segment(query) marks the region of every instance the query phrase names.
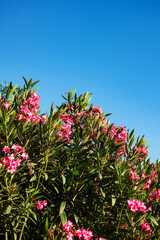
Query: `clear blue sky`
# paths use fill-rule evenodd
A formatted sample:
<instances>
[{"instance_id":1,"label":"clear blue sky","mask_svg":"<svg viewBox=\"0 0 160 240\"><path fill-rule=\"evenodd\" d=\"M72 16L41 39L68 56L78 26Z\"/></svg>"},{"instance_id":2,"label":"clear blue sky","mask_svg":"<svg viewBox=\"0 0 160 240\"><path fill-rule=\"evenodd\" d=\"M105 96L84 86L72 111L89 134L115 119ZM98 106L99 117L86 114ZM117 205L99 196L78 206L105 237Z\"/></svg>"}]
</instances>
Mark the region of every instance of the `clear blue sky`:
<instances>
[{"instance_id":1,"label":"clear blue sky","mask_svg":"<svg viewBox=\"0 0 160 240\"><path fill-rule=\"evenodd\" d=\"M160 128L159 124L160 120L160 0L151 1L145 0L75 0L14 0L16 1L7 0L5 1L0 1L0 84L4 81L12 81L16 84L22 85L22 75L29 79L33 76L33 80L40 80L38 93L41 95L41 108L43 112L49 109L53 100L58 106L62 101L61 95L66 91L77 89L78 94L88 91L93 93L92 99L95 106L99 105L103 109L105 113L112 112L110 120L117 125L123 125L130 129L135 129L136 134L149 138L150 152L153 161L160 157Z\"/></svg>"}]
</instances>

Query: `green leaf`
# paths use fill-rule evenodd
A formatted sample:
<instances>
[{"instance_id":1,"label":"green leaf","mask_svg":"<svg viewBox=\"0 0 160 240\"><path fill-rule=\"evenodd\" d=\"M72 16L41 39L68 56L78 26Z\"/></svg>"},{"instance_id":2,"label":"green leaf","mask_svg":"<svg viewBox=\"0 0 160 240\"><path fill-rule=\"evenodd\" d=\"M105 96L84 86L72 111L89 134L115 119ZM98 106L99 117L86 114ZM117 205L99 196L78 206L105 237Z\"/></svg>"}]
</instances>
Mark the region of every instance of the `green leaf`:
<instances>
[{"instance_id":1,"label":"green leaf","mask_svg":"<svg viewBox=\"0 0 160 240\"><path fill-rule=\"evenodd\" d=\"M28 211L32 216L33 214L34 219L37 220L37 215L30 209L28 209Z\"/></svg>"},{"instance_id":2,"label":"green leaf","mask_svg":"<svg viewBox=\"0 0 160 240\"><path fill-rule=\"evenodd\" d=\"M29 193L34 192L36 190L33 188L29 189L26 189L26 192Z\"/></svg>"},{"instance_id":3,"label":"green leaf","mask_svg":"<svg viewBox=\"0 0 160 240\"><path fill-rule=\"evenodd\" d=\"M38 86L36 89L32 90L33 93L37 91L39 88Z\"/></svg>"},{"instance_id":4,"label":"green leaf","mask_svg":"<svg viewBox=\"0 0 160 240\"><path fill-rule=\"evenodd\" d=\"M14 231L14 240L17 240L17 235Z\"/></svg>"},{"instance_id":5,"label":"green leaf","mask_svg":"<svg viewBox=\"0 0 160 240\"><path fill-rule=\"evenodd\" d=\"M82 143L85 144L88 140L90 136L87 136L83 141Z\"/></svg>"},{"instance_id":6,"label":"green leaf","mask_svg":"<svg viewBox=\"0 0 160 240\"><path fill-rule=\"evenodd\" d=\"M131 138L134 132L134 129L133 129L130 134L129 136L129 140Z\"/></svg>"},{"instance_id":7,"label":"green leaf","mask_svg":"<svg viewBox=\"0 0 160 240\"><path fill-rule=\"evenodd\" d=\"M14 86L10 92L9 91L8 97L14 92L18 85L18 84Z\"/></svg>"},{"instance_id":8,"label":"green leaf","mask_svg":"<svg viewBox=\"0 0 160 240\"><path fill-rule=\"evenodd\" d=\"M96 137L96 140L100 137L101 133L99 130Z\"/></svg>"},{"instance_id":9,"label":"green leaf","mask_svg":"<svg viewBox=\"0 0 160 240\"><path fill-rule=\"evenodd\" d=\"M76 90L76 89L72 91L71 94L72 96L73 94Z\"/></svg>"},{"instance_id":10,"label":"green leaf","mask_svg":"<svg viewBox=\"0 0 160 240\"><path fill-rule=\"evenodd\" d=\"M159 226L159 225L156 219L151 215L149 215L149 217L152 223L154 223L154 225Z\"/></svg>"},{"instance_id":11,"label":"green leaf","mask_svg":"<svg viewBox=\"0 0 160 240\"><path fill-rule=\"evenodd\" d=\"M34 182L32 181L36 180L36 175L34 175L30 180L30 182Z\"/></svg>"},{"instance_id":12,"label":"green leaf","mask_svg":"<svg viewBox=\"0 0 160 240\"><path fill-rule=\"evenodd\" d=\"M32 78L31 78L28 83L27 89L28 91L31 86L32 84Z\"/></svg>"},{"instance_id":13,"label":"green leaf","mask_svg":"<svg viewBox=\"0 0 160 240\"><path fill-rule=\"evenodd\" d=\"M79 173L78 169L77 171L73 171L72 174L74 175L78 175Z\"/></svg>"},{"instance_id":14,"label":"green leaf","mask_svg":"<svg viewBox=\"0 0 160 240\"><path fill-rule=\"evenodd\" d=\"M78 216L74 213L73 213L76 224L77 224L79 220Z\"/></svg>"},{"instance_id":15,"label":"green leaf","mask_svg":"<svg viewBox=\"0 0 160 240\"><path fill-rule=\"evenodd\" d=\"M48 174L44 172L45 173L43 173L45 177L45 181L49 180L48 179Z\"/></svg>"},{"instance_id":16,"label":"green leaf","mask_svg":"<svg viewBox=\"0 0 160 240\"><path fill-rule=\"evenodd\" d=\"M101 187L100 189L101 193L104 198L105 198L106 194L105 193L102 189Z\"/></svg>"},{"instance_id":17,"label":"green leaf","mask_svg":"<svg viewBox=\"0 0 160 240\"><path fill-rule=\"evenodd\" d=\"M1 125L3 133L6 134L6 128L3 122L4 121L1 121Z\"/></svg>"},{"instance_id":18,"label":"green leaf","mask_svg":"<svg viewBox=\"0 0 160 240\"><path fill-rule=\"evenodd\" d=\"M99 178L101 181L103 177L101 173L99 173Z\"/></svg>"},{"instance_id":19,"label":"green leaf","mask_svg":"<svg viewBox=\"0 0 160 240\"><path fill-rule=\"evenodd\" d=\"M22 77L25 82L25 83L27 87L27 81L25 77L23 75Z\"/></svg>"},{"instance_id":20,"label":"green leaf","mask_svg":"<svg viewBox=\"0 0 160 240\"><path fill-rule=\"evenodd\" d=\"M66 177L62 174L61 173L63 184L64 186L66 182Z\"/></svg>"},{"instance_id":21,"label":"green leaf","mask_svg":"<svg viewBox=\"0 0 160 240\"><path fill-rule=\"evenodd\" d=\"M10 204L6 209L6 214L9 214L11 212L12 206Z\"/></svg>"},{"instance_id":22,"label":"green leaf","mask_svg":"<svg viewBox=\"0 0 160 240\"><path fill-rule=\"evenodd\" d=\"M48 234L48 218L47 216L45 223L45 229Z\"/></svg>"},{"instance_id":23,"label":"green leaf","mask_svg":"<svg viewBox=\"0 0 160 240\"><path fill-rule=\"evenodd\" d=\"M15 96L15 95L13 95L10 99L9 101L11 105L14 100Z\"/></svg>"},{"instance_id":24,"label":"green leaf","mask_svg":"<svg viewBox=\"0 0 160 240\"><path fill-rule=\"evenodd\" d=\"M90 98L85 102L88 104L90 102L92 98Z\"/></svg>"},{"instance_id":25,"label":"green leaf","mask_svg":"<svg viewBox=\"0 0 160 240\"><path fill-rule=\"evenodd\" d=\"M131 147L136 137L136 135L133 135L129 143L129 149Z\"/></svg>"},{"instance_id":26,"label":"green leaf","mask_svg":"<svg viewBox=\"0 0 160 240\"><path fill-rule=\"evenodd\" d=\"M60 216L61 221L63 226L66 225L67 221L67 217L65 212L63 212Z\"/></svg>"},{"instance_id":27,"label":"green leaf","mask_svg":"<svg viewBox=\"0 0 160 240\"><path fill-rule=\"evenodd\" d=\"M36 81L35 82L31 84L31 88L32 87L38 83L39 81L40 80Z\"/></svg>"},{"instance_id":28,"label":"green leaf","mask_svg":"<svg viewBox=\"0 0 160 240\"><path fill-rule=\"evenodd\" d=\"M9 120L8 126L10 126L13 121L15 120L16 112L14 110Z\"/></svg>"},{"instance_id":29,"label":"green leaf","mask_svg":"<svg viewBox=\"0 0 160 240\"><path fill-rule=\"evenodd\" d=\"M60 205L59 215L61 215L63 213L66 206L66 201L62 201Z\"/></svg>"},{"instance_id":30,"label":"green leaf","mask_svg":"<svg viewBox=\"0 0 160 240\"><path fill-rule=\"evenodd\" d=\"M115 205L116 201L116 199L114 195L112 195L112 207Z\"/></svg>"}]
</instances>

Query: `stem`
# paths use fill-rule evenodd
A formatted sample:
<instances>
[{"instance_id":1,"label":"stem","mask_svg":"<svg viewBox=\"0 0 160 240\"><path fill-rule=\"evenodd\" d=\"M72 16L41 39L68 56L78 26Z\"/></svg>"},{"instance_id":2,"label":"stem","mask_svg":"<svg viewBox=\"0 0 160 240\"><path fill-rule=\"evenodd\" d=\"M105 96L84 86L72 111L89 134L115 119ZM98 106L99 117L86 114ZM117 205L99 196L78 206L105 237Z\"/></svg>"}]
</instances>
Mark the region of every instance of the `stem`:
<instances>
[{"instance_id":1,"label":"stem","mask_svg":"<svg viewBox=\"0 0 160 240\"><path fill-rule=\"evenodd\" d=\"M8 240L8 234L9 233L5 232L5 240Z\"/></svg>"},{"instance_id":2,"label":"stem","mask_svg":"<svg viewBox=\"0 0 160 240\"><path fill-rule=\"evenodd\" d=\"M82 185L78 191L79 193L81 190L85 185ZM77 198L78 192L73 198L72 200L75 201L76 196Z\"/></svg>"},{"instance_id":3,"label":"stem","mask_svg":"<svg viewBox=\"0 0 160 240\"><path fill-rule=\"evenodd\" d=\"M40 181L42 173L44 166L44 164L41 169L41 171L39 176L37 185L35 191L37 191ZM46 172L48 161L48 152L49 152L47 148L47 150L45 160L45 172Z\"/></svg>"},{"instance_id":4,"label":"stem","mask_svg":"<svg viewBox=\"0 0 160 240\"><path fill-rule=\"evenodd\" d=\"M41 170L38 180L37 185L35 191L37 191L40 181L42 173L44 166L44 164L41 169ZM48 161L48 150L47 148L47 153L45 159L45 172L46 172Z\"/></svg>"},{"instance_id":5,"label":"stem","mask_svg":"<svg viewBox=\"0 0 160 240\"><path fill-rule=\"evenodd\" d=\"M24 229L24 224L23 224L20 235L19 240L21 240Z\"/></svg>"},{"instance_id":6,"label":"stem","mask_svg":"<svg viewBox=\"0 0 160 240\"><path fill-rule=\"evenodd\" d=\"M6 230L7 226L6 219L4 219L5 223L5 240L8 240L8 234Z\"/></svg>"},{"instance_id":7,"label":"stem","mask_svg":"<svg viewBox=\"0 0 160 240\"><path fill-rule=\"evenodd\" d=\"M47 148L47 151L45 161L45 172L46 172L48 161L48 152L49 152Z\"/></svg>"},{"instance_id":8,"label":"stem","mask_svg":"<svg viewBox=\"0 0 160 240\"><path fill-rule=\"evenodd\" d=\"M44 166L44 164L41 169L41 170L38 180L37 185L35 191L36 192L38 188L40 181L42 173Z\"/></svg>"},{"instance_id":9,"label":"stem","mask_svg":"<svg viewBox=\"0 0 160 240\"><path fill-rule=\"evenodd\" d=\"M133 214L131 218L132 222L132 228L133 234L133 238L135 238L134 229L134 227L133 216Z\"/></svg>"},{"instance_id":10,"label":"stem","mask_svg":"<svg viewBox=\"0 0 160 240\"><path fill-rule=\"evenodd\" d=\"M4 123L5 127L5 131L7 143L8 148L9 146L8 134L7 129L6 119L5 117Z\"/></svg>"},{"instance_id":11,"label":"stem","mask_svg":"<svg viewBox=\"0 0 160 240\"><path fill-rule=\"evenodd\" d=\"M22 238L23 233L25 224L27 222L28 218L25 220L25 222L22 227L20 235L19 240L23 239ZM27 213L27 217L29 217L29 213ZM5 238L5 240L6 240L6 239Z\"/></svg>"},{"instance_id":12,"label":"stem","mask_svg":"<svg viewBox=\"0 0 160 240\"><path fill-rule=\"evenodd\" d=\"M120 226L120 222L122 215L122 214L125 204L124 204L121 210L120 214L119 223L118 224L116 233L118 234L119 226Z\"/></svg>"}]
</instances>

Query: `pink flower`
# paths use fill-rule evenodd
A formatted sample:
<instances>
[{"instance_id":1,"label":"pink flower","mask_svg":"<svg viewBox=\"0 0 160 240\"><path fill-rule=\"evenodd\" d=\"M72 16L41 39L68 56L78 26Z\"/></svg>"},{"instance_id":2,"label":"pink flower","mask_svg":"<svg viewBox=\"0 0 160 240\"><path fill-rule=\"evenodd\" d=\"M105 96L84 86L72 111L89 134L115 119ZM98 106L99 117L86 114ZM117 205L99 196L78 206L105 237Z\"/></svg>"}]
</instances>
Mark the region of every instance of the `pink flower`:
<instances>
[{"instance_id":1,"label":"pink flower","mask_svg":"<svg viewBox=\"0 0 160 240\"><path fill-rule=\"evenodd\" d=\"M47 123L47 116L45 115L44 114L41 118L41 120L44 122L42 123Z\"/></svg>"},{"instance_id":2,"label":"pink flower","mask_svg":"<svg viewBox=\"0 0 160 240\"><path fill-rule=\"evenodd\" d=\"M42 208L45 207L47 206L47 200L45 200L41 203L39 199L36 204L37 205L37 209L40 210L44 209Z\"/></svg>"},{"instance_id":3,"label":"pink flower","mask_svg":"<svg viewBox=\"0 0 160 240\"><path fill-rule=\"evenodd\" d=\"M81 239L83 238L85 240L89 240L93 237L93 233L90 231L88 231L84 229L78 229L77 231L76 229L76 234L80 240Z\"/></svg>"},{"instance_id":4,"label":"pink flower","mask_svg":"<svg viewBox=\"0 0 160 240\"><path fill-rule=\"evenodd\" d=\"M56 134L59 136L62 138L64 139L62 140L67 140L68 142L69 143L70 143L70 139L69 135L70 136L72 132L71 129L71 125L73 124L72 115L69 115L69 114L65 112L64 114L60 113L59 115L61 120L62 119L66 124L63 124L62 127L62 131L60 131Z\"/></svg>"},{"instance_id":5,"label":"pink flower","mask_svg":"<svg viewBox=\"0 0 160 240\"><path fill-rule=\"evenodd\" d=\"M47 231L51 234L50 235L51 240L54 240L53 233L53 229L51 229Z\"/></svg>"},{"instance_id":6,"label":"pink flower","mask_svg":"<svg viewBox=\"0 0 160 240\"><path fill-rule=\"evenodd\" d=\"M42 117L37 113L39 109L39 105L38 102L40 98L40 96L35 93L30 92L32 93L30 93L31 96L21 104L20 108L17 115L16 114L16 119L20 119L22 121L26 121L35 123L39 123L41 120L45 125L47 122L47 117L48 116L44 115Z\"/></svg>"},{"instance_id":7,"label":"pink flower","mask_svg":"<svg viewBox=\"0 0 160 240\"><path fill-rule=\"evenodd\" d=\"M42 205L44 204L40 204L42 203L38 200L36 204L37 205L37 209L40 210L42 210L44 206Z\"/></svg>"},{"instance_id":8,"label":"pink flower","mask_svg":"<svg viewBox=\"0 0 160 240\"><path fill-rule=\"evenodd\" d=\"M27 159L28 158L28 154L24 152L24 148L20 146L17 144L13 144L11 148L11 149L6 146L1 150L4 151L7 156L4 156L2 159L2 166L9 168L7 169L7 173L8 172L12 174L17 171L17 167L20 166L20 162L21 163L23 159ZM11 150L12 148L14 151L14 153L9 154Z\"/></svg>"},{"instance_id":9,"label":"pink flower","mask_svg":"<svg viewBox=\"0 0 160 240\"><path fill-rule=\"evenodd\" d=\"M99 240L107 240L104 238L99 238ZM95 239L98 240L98 238Z\"/></svg>"},{"instance_id":10,"label":"pink flower","mask_svg":"<svg viewBox=\"0 0 160 240\"><path fill-rule=\"evenodd\" d=\"M143 229L146 231L152 232L152 230L150 226L144 221L141 226L143 231Z\"/></svg>"},{"instance_id":11,"label":"pink flower","mask_svg":"<svg viewBox=\"0 0 160 240\"><path fill-rule=\"evenodd\" d=\"M142 203L140 200L127 200L128 206L128 210L129 208L132 212L141 211L145 213L147 212L146 207L143 201Z\"/></svg>"},{"instance_id":12,"label":"pink flower","mask_svg":"<svg viewBox=\"0 0 160 240\"><path fill-rule=\"evenodd\" d=\"M146 178L146 174L144 172L142 175L143 178Z\"/></svg>"},{"instance_id":13,"label":"pink flower","mask_svg":"<svg viewBox=\"0 0 160 240\"><path fill-rule=\"evenodd\" d=\"M21 156L23 159L27 159L28 158L28 154L24 152L21 154Z\"/></svg>"},{"instance_id":14,"label":"pink flower","mask_svg":"<svg viewBox=\"0 0 160 240\"><path fill-rule=\"evenodd\" d=\"M150 212L151 210L152 212L152 206L151 206L148 208Z\"/></svg>"},{"instance_id":15,"label":"pink flower","mask_svg":"<svg viewBox=\"0 0 160 240\"><path fill-rule=\"evenodd\" d=\"M63 134L60 130L58 133L57 131L57 135L62 138L63 138Z\"/></svg>"},{"instance_id":16,"label":"pink flower","mask_svg":"<svg viewBox=\"0 0 160 240\"><path fill-rule=\"evenodd\" d=\"M70 232L67 233L67 238L68 240L72 240L74 235L74 234Z\"/></svg>"},{"instance_id":17,"label":"pink flower","mask_svg":"<svg viewBox=\"0 0 160 240\"><path fill-rule=\"evenodd\" d=\"M2 104L7 110L9 108L10 104L9 102L5 102Z\"/></svg>"},{"instance_id":18,"label":"pink flower","mask_svg":"<svg viewBox=\"0 0 160 240\"><path fill-rule=\"evenodd\" d=\"M12 149L14 149L17 154L19 150L20 151L24 152L24 149L20 146L17 144L15 145L14 143L11 148Z\"/></svg>"},{"instance_id":19,"label":"pink flower","mask_svg":"<svg viewBox=\"0 0 160 240\"><path fill-rule=\"evenodd\" d=\"M44 200L42 203L42 205L46 207L48 203L47 204L47 200Z\"/></svg>"},{"instance_id":20,"label":"pink flower","mask_svg":"<svg viewBox=\"0 0 160 240\"><path fill-rule=\"evenodd\" d=\"M69 219L67 223L67 224L63 226L63 229L68 233L72 232L71 231L72 226L73 228L73 224Z\"/></svg>"},{"instance_id":21,"label":"pink flower","mask_svg":"<svg viewBox=\"0 0 160 240\"><path fill-rule=\"evenodd\" d=\"M148 202L153 201L158 201L160 197L160 189L158 189L158 191L154 188L149 195L149 197Z\"/></svg>"},{"instance_id":22,"label":"pink flower","mask_svg":"<svg viewBox=\"0 0 160 240\"><path fill-rule=\"evenodd\" d=\"M144 148L139 147L138 149L136 145L134 148L137 152L137 154L143 156L143 157L147 157L148 155L148 151L143 147Z\"/></svg>"},{"instance_id":23,"label":"pink flower","mask_svg":"<svg viewBox=\"0 0 160 240\"><path fill-rule=\"evenodd\" d=\"M104 137L106 135L108 127L107 129L107 126L104 126L102 130L102 133L104 133Z\"/></svg>"},{"instance_id":24,"label":"pink flower","mask_svg":"<svg viewBox=\"0 0 160 240\"><path fill-rule=\"evenodd\" d=\"M3 151L6 153L10 153L10 148L7 147L9 146L5 146L2 150Z\"/></svg>"},{"instance_id":25,"label":"pink flower","mask_svg":"<svg viewBox=\"0 0 160 240\"><path fill-rule=\"evenodd\" d=\"M139 180L140 178L140 176L139 175L134 173L132 169L130 173L132 175L130 177L132 180L135 179Z\"/></svg>"}]
</instances>

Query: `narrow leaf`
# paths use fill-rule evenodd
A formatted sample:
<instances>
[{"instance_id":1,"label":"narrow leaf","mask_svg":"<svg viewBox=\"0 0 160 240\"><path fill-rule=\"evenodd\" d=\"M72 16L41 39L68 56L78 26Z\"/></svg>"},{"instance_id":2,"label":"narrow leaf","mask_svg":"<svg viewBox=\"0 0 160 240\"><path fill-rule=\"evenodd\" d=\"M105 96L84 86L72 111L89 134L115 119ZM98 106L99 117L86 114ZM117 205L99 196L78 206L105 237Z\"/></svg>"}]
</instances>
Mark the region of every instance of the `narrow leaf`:
<instances>
[{"instance_id":1,"label":"narrow leaf","mask_svg":"<svg viewBox=\"0 0 160 240\"><path fill-rule=\"evenodd\" d=\"M66 206L66 201L62 201L60 206L59 215L61 215L63 213Z\"/></svg>"},{"instance_id":2,"label":"narrow leaf","mask_svg":"<svg viewBox=\"0 0 160 240\"><path fill-rule=\"evenodd\" d=\"M10 204L6 209L6 214L9 214L10 213L12 208Z\"/></svg>"},{"instance_id":3,"label":"narrow leaf","mask_svg":"<svg viewBox=\"0 0 160 240\"><path fill-rule=\"evenodd\" d=\"M60 215L61 221L63 226L66 225L67 221L67 217L65 212L64 212Z\"/></svg>"}]
</instances>

